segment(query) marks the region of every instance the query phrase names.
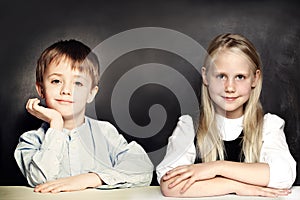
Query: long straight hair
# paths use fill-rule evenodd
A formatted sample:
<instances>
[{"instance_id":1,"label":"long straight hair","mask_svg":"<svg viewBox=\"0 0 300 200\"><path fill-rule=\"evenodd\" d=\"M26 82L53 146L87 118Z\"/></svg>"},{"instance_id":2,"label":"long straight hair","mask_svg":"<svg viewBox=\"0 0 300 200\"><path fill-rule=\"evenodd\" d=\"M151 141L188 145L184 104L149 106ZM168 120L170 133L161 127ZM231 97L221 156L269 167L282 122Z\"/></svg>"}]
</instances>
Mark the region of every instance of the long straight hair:
<instances>
[{"instance_id":1,"label":"long straight hair","mask_svg":"<svg viewBox=\"0 0 300 200\"><path fill-rule=\"evenodd\" d=\"M246 57L251 64L251 70L253 74L258 70L260 70L260 75L256 87L252 88L249 100L244 105L243 130L244 134L242 142L242 152L245 157L245 162L258 162L262 144L263 114L263 110L259 99L262 87L262 73L260 57L252 43L242 35L226 33L218 36L212 40L207 50L208 55L205 60L203 67L208 71L217 57L220 51L234 51ZM197 132L197 147L200 153L200 157L203 162L215 161L216 159L224 160L224 144L216 124L215 107L209 95L207 86L202 83L200 115L199 124Z\"/></svg>"}]
</instances>

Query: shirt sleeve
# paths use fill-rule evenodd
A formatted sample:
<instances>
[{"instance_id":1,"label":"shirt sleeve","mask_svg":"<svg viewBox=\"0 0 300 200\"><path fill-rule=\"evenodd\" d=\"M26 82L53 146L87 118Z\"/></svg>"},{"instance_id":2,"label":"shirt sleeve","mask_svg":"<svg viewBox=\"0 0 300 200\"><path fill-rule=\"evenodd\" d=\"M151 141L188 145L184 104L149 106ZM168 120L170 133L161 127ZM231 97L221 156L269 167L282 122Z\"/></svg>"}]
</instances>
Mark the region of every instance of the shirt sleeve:
<instances>
[{"instance_id":1,"label":"shirt sleeve","mask_svg":"<svg viewBox=\"0 0 300 200\"><path fill-rule=\"evenodd\" d=\"M296 163L289 150L286 140L284 132L284 124L285 124L284 120L275 115L269 114L269 113L264 116L263 143L260 158L261 162L268 163L270 168L270 178L269 182L268 187L279 188L290 188L293 184L295 180L296 176Z\"/></svg>"},{"instance_id":2,"label":"shirt sleeve","mask_svg":"<svg viewBox=\"0 0 300 200\"><path fill-rule=\"evenodd\" d=\"M58 175L60 162L62 158L62 150L65 144L65 139L63 133L54 129L50 128L45 132L43 126L41 128L35 131L30 131L23 134L19 137L19 142L15 150L14 155L16 161L23 174L27 179L28 183L32 187L50 180L56 179Z\"/></svg>"},{"instance_id":3,"label":"shirt sleeve","mask_svg":"<svg viewBox=\"0 0 300 200\"><path fill-rule=\"evenodd\" d=\"M165 173L174 168L178 166L185 165L193 164L195 160L196 156L196 151L194 143L195 132L192 119L189 115L184 115L179 118L177 125L172 134L169 138L168 143L166 154L163 160L159 164L156 169L158 183L160 183L161 178Z\"/></svg>"},{"instance_id":4,"label":"shirt sleeve","mask_svg":"<svg viewBox=\"0 0 300 200\"><path fill-rule=\"evenodd\" d=\"M102 131L105 135L107 141L109 154L110 153L111 167L108 166L104 168L94 171L106 184L99 187L99 189L125 188L130 187L145 186L149 186L151 182L153 173L153 165L147 154L141 146L137 143L133 141L128 144L124 137L120 134L118 132L114 126L107 122L103 127L102 123Z\"/></svg>"}]
</instances>

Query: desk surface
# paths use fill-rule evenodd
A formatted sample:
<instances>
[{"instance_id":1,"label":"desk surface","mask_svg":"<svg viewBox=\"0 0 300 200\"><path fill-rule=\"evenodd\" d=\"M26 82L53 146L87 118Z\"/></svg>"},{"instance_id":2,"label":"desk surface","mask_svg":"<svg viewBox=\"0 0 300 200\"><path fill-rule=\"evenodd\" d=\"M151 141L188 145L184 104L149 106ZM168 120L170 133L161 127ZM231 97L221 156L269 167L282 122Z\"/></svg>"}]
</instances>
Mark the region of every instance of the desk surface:
<instances>
[{"instance_id":1,"label":"desk surface","mask_svg":"<svg viewBox=\"0 0 300 200\"><path fill-rule=\"evenodd\" d=\"M71 192L66 192L55 194L45 194L37 193L33 192L33 188L22 186L0 186L0 200L50 200L54 200L58 199L63 200L75 200L79 199L92 200L108 200L106 199L112 200L116 199L129 200L138 200L142 199L151 200L177 200L180 198L171 198L162 196L162 195L158 186L154 186L134 188L122 189L109 190L89 189L81 191ZM190 199L213 200L266 200L264 199L270 200L270 198L256 197L250 197L231 195L224 196L211 197L199 198L183 198L186 199ZM300 186L292 187L292 192L289 196L274 198L277 200L300 200Z\"/></svg>"}]
</instances>

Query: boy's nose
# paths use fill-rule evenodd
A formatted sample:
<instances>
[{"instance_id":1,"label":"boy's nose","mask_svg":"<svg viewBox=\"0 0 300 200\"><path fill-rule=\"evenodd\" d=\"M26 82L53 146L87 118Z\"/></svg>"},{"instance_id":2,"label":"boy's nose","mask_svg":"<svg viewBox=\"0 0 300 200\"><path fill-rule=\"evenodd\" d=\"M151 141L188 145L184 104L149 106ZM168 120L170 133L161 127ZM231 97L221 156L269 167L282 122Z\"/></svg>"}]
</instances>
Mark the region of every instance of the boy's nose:
<instances>
[{"instance_id":1,"label":"boy's nose","mask_svg":"<svg viewBox=\"0 0 300 200\"><path fill-rule=\"evenodd\" d=\"M72 90L70 86L66 85L64 85L61 90L61 94L66 95L71 95L72 94Z\"/></svg>"}]
</instances>

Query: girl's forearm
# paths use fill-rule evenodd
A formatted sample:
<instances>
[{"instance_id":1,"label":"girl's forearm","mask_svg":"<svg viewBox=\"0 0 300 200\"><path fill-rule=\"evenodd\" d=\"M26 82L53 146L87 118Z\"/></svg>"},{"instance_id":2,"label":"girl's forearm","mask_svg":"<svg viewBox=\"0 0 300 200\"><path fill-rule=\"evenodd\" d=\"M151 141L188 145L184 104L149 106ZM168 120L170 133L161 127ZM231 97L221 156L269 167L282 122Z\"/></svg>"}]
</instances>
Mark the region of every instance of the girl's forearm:
<instances>
[{"instance_id":1,"label":"girl's forearm","mask_svg":"<svg viewBox=\"0 0 300 200\"><path fill-rule=\"evenodd\" d=\"M220 177L215 178L202 181L198 181L191 185L191 186L188 190L183 193L182 194L181 190L186 182L186 180L180 183L174 187L169 189L169 185L172 181L172 179L171 179L167 181L161 181L160 185L162 193L164 196L175 197L198 197L213 196L226 195L224 194L236 193L236 191L240 183L236 182L236 181Z\"/></svg>"},{"instance_id":2,"label":"girl's forearm","mask_svg":"<svg viewBox=\"0 0 300 200\"><path fill-rule=\"evenodd\" d=\"M270 171L269 166L267 163L244 163L225 161L217 161L215 162L216 166L216 171L217 175L225 177L246 183L261 186L267 186L269 182Z\"/></svg>"},{"instance_id":3,"label":"girl's forearm","mask_svg":"<svg viewBox=\"0 0 300 200\"><path fill-rule=\"evenodd\" d=\"M230 179L221 177L217 177L215 178L209 179L201 181L194 182L183 194L181 191L182 187L186 184L187 180L182 181L181 183L172 188L169 187L170 182L172 182L172 179L165 181L161 181L161 190L164 196L177 197L198 197L213 196L217 196L229 194L235 194L243 196L260 196L271 197L286 196L292 192L287 189L278 189L259 186L244 183Z\"/></svg>"}]
</instances>

